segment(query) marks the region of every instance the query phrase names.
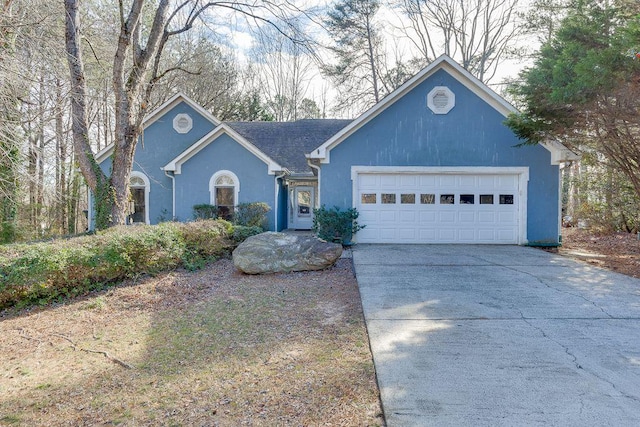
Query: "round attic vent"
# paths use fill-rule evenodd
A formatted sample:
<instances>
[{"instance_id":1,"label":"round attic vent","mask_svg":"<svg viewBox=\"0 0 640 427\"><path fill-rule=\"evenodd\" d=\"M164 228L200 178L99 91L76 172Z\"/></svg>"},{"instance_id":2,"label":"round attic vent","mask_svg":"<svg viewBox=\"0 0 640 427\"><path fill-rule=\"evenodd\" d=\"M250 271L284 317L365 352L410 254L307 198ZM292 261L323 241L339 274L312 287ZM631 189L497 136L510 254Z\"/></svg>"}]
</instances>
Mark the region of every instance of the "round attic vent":
<instances>
[{"instance_id":1,"label":"round attic vent","mask_svg":"<svg viewBox=\"0 0 640 427\"><path fill-rule=\"evenodd\" d=\"M192 119L188 114L184 113L180 113L175 116L173 120L173 127L178 133L183 134L187 133L193 128L193 123Z\"/></svg>"},{"instance_id":2,"label":"round attic vent","mask_svg":"<svg viewBox=\"0 0 640 427\"><path fill-rule=\"evenodd\" d=\"M427 97L427 105L430 110L435 114L447 114L455 105L455 95L448 87L442 86L437 86L432 89L429 93Z\"/></svg>"}]
</instances>

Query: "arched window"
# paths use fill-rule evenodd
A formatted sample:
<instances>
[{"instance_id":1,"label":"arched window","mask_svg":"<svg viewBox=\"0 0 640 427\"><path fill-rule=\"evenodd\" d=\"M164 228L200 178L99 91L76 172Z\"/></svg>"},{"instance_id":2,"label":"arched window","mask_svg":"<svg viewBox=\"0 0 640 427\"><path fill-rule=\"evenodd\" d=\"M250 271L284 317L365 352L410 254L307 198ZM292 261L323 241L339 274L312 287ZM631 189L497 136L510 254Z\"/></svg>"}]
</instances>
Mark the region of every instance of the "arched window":
<instances>
[{"instance_id":1,"label":"arched window","mask_svg":"<svg viewBox=\"0 0 640 427\"><path fill-rule=\"evenodd\" d=\"M239 181L236 175L232 172L224 170L215 173L210 180L210 185L209 183L211 203L210 203L218 208L218 214L221 218L230 219L235 207L238 203Z\"/></svg>"},{"instance_id":2,"label":"arched window","mask_svg":"<svg viewBox=\"0 0 640 427\"><path fill-rule=\"evenodd\" d=\"M129 216L129 223L132 224L136 223L149 224L149 203L150 183L148 178L142 172L132 171L130 179L130 193Z\"/></svg>"}]
</instances>

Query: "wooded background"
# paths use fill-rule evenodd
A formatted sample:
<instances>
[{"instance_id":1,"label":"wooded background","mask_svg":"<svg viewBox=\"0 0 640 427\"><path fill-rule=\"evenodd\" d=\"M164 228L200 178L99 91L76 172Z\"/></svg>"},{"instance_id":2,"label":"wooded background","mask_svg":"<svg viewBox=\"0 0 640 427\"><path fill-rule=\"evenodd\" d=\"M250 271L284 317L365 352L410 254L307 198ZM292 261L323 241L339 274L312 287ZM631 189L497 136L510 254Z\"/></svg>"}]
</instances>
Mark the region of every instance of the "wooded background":
<instances>
[{"instance_id":1,"label":"wooded background","mask_svg":"<svg viewBox=\"0 0 640 427\"><path fill-rule=\"evenodd\" d=\"M337 0L332 3L258 1L254 3L198 1L0 0L0 243L85 232L86 184L96 193L102 184L115 209L105 211L105 226L122 223L132 158L144 115L178 92L183 92L222 120L296 120L305 118L356 117L444 52L516 105L523 113L509 118L508 123L528 144L555 138L582 155L582 161L563 168L566 223L585 224L607 231L638 231L640 200L640 157L638 100L640 93L640 3L634 0ZM117 140L126 148L116 154L122 165L110 178L96 174L92 155Z\"/></svg>"}]
</instances>

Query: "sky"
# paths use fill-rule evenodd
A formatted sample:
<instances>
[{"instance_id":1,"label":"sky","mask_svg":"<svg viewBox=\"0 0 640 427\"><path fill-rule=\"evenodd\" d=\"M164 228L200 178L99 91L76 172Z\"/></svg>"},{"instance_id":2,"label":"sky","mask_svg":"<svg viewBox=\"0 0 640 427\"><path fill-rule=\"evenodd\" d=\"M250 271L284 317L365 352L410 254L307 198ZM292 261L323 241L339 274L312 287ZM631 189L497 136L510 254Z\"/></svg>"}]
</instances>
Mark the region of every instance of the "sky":
<instances>
[{"instance_id":1,"label":"sky","mask_svg":"<svg viewBox=\"0 0 640 427\"><path fill-rule=\"evenodd\" d=\"M411 57L416 56L417 52L413 44L399 28L405 25L399 13L383 5L375 18L382 22L383 34L385 40L388 58L396 58L399 53L404 61L408 61ZM250 52L257 42L253 33L256 28L256 23L249 23L245 20L232 18L224 21L229 25L224 26L223 35L227 37L229 48L233 51L241 66L250 62ZM504 62L499 68L495 77L490 81L489 86L497 92L502 93L505 86L504 82L509 79L517 77L518 73L529 63L522 59L513 59ZM328 83L322 76L317 66L309 88L309 98L325 89ZM307 21L308 28L321 43L331 43L328 35L322 31L318 25ZM314 5L311 0L305 0L305 4L319 10L326 7L326 3L322 4L318 3ZM327 52L320 51L320 56L327 59ZM526 4L529 0L518 0ZM530 39L526 44L532 45ZM220 26L217 30L220 34ZM525 43L522 39L519 43Z\"/></svg>"}]
</instances>

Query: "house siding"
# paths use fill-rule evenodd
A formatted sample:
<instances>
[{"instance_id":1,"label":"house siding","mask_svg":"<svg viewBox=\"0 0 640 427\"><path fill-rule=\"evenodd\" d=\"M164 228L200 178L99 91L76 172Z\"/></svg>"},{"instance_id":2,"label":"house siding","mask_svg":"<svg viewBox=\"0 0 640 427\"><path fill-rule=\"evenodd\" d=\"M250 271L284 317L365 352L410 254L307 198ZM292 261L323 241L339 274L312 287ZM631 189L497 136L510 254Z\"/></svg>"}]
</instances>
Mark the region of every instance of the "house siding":
<instances>
[{"instance_id":1,"label":"house siding","mask_svg":"<svg viewBox=\"0 0 640 427\"><path fill-rule=\"evenodd\" d=\"M132 170L140 172L146 175L150 180L149 207L149 219L151 224L172 220L173 213L172 184L171 178L167 177L161 169L171 160L212 130L216 126L210 121L184 102L180 102L165 114L144 129L136 148ZM175 131L173 127L173 120L176 115L181 113L186 113L192 118L193 126L189 132L182 134ZM111 175L112 159L109 157L100 164L101 168L107 175ZM92 203L89 208L93 210Z\"/></svg>"},{"instance_id":2,"label":"house siding","mask_svg":"<svg viewBox=\"0 0 640 427\"><path fill-rule=\"evenodd\" d=\"M193 219L193 205L212 203L209 188L210 178L218 171L226 170L234 173L239 181L238 203L264 202L270 206L271 210L268 215L269 229L274 230L276 227L274 206L276 186L275 175L269 175L266 164L228 135L222 134L182 165L182 174L175 174L176 219L180 221L188 221Z\"/></svg>"},{"instance_id":3,"label":"house siding","mask_svg":"<svg viewBox=\"0 0 640 427\"><path fill-rule=\"evenodd\" d=\"M441 68L330 151L330 163L321 165L320 202L327 206L352 207L351 166L448 166L529 167L529 182L527 192L527 237L529 244L557 244L559 227L558 208L558 165L551 165L550 153L542 146L530 146L516 147L521 141L503 124L505 117ZM440 115L433 114L427 106L427 94L436 86L446 86L455 94L456 100L455 106L448 114Z\"/></svg>"}]
</instances>

